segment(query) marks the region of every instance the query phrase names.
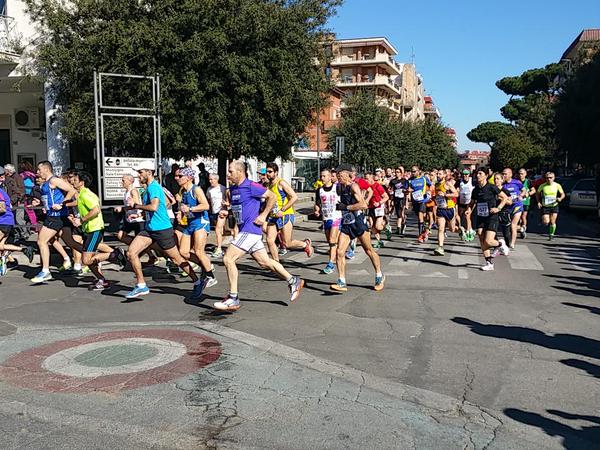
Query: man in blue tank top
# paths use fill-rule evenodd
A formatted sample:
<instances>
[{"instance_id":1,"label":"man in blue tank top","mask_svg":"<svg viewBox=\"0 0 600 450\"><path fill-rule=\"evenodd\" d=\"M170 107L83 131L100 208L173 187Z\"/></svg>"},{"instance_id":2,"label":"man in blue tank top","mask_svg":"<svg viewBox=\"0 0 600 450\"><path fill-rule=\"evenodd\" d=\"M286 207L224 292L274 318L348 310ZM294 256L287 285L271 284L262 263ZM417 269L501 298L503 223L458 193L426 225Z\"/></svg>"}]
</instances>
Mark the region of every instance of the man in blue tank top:
<instances>
[{"instance_id":1,"label":"man in blue tank top","mask_svg":"<svg viewBox=\"0 0 600 450\"><path fill-rule=\"evenodd\" d=\"M35 284L41 283L53 279L49 269L50 263L50 252L49 243L56 237L62 236L63 229L69 229L72 223L68 220L69 208L65 205L76 197L76 191L70 183L54 175L52 164L48 161L43 161L38 164L37 170L37 174L44 182L41 187L41 191L42 197L41 201L34 200L33 206L43 206L46 212L47 216L39 233L37 241L41 257L42 269L31 281ZM64 236L65 242L72 248L77 247L77 243L72 242L70 236Z\"/></svg>"}]
</instances>

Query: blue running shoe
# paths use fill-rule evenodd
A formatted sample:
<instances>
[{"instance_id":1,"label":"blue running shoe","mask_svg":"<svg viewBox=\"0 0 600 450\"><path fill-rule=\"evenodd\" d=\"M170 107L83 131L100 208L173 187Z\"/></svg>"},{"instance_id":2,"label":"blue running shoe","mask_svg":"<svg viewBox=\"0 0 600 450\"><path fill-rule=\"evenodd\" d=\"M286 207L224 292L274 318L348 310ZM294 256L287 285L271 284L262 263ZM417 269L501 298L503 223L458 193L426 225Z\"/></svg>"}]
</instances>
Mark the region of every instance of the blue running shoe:
<instances>
[{"instance_id":1,"label":"blue running shoe","mask_svg":"<svg viewBox=\"0 0 600 450\"><path fill-rule=\"evenodd\" d=\"M354 258L355 256L355 252L351 249L349 249L346 253L345 258L349 260L355 259Z\"/></svg>"},{"instance_id":2,"label":"blue running shoe","mask_svg":"<svg viewBox=\"0 0 600 450\"><path fill-rule=\"evenodd\" d=\"M202 296L203 292L206 287L208 282L208 278L200 278L194 285L192 293L190 297L188 298L193 299L198 299Z\"/></svg>"},{"instance_id":3,"label":"blue running shoe","mask_svg":"<svg viewBox=\"0 0 600 450\"><path fill-rule=\"evenodd\" d=\"M339 292L345 292L348 290L346 282L344 282L338 279L336 283L331 285L330 284L330 289Z\"/></svg>"},{"instance_id":4,"label":"blue running shoe","mask_svg":"<svg viewBox=\"0 0 600 450\"><path fill-rule=\"evenodd\" d=\"M323 270L323 273L328 274L332 273L335 269L335 265L331 262L329 262Z\"/></svg>"},{"instance_id":5,"label":"blue running shoe","mask_svg":"<svg viewBox=\"0 0 600 450\"><path fill-rule=\"evenodd\" d=\"M150 293L150 289L146 286L142 287L137 286L125 296L127 297L125 298L130 299L140 297L146 295Z\"/></svg>"},{"instance_id":6,"label":"blue running shoe","mask_svg":"<svg viewBox=\"0 0 600 450\"><path fill-rule=\"evenodd\" d=\"M31 279L31 283L38 284L43 283L52 279L52 276L50 272L40 271L36 276Z\"/></svg>"}]
</instances>

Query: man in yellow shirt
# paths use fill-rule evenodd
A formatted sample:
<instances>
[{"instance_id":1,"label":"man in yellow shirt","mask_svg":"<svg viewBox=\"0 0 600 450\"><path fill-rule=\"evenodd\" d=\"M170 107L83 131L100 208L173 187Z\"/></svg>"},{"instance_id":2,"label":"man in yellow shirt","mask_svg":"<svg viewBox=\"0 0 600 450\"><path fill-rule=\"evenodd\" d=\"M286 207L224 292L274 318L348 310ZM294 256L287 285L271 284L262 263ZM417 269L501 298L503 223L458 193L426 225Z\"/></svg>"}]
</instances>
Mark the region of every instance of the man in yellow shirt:
<instances>
[{"instance_id":1,"label":"man in yellow shirt","mask_svg":"<svg viewBox=\"0 0 600 450\"><path fill-rule=\"evenodd\" d=\"M97 278L96 282L89 286L90 290L100 291L108 288L109 284L104 277L101 271L99 263L112 259L117 260L122 263L125 257L119 248L115 250L111 249L111 253L101 253L97 252L99 244L103 241L104 222L100 206L99 198L89 188L92 182L92 178L89 173L81 171L74 174L73 179L73 185L78 193L77 202L78 218L72 214L67 217L75 227L81 227L83 233L82 258L83 264L88 266L92 272Z\"/></svg>"},{"instance_id":2,"label":"man in yellow shirt","mask_svg":"<svg viewBox=\"0 0 600 450\"><path fill-rule=\"evenodd\" d=\"M548 226L549 234L549 240L553 240L556 230L556 224L559 211L559 203L566 197L563 189L561 185L555 181L555 174L552 172L547 172L545 175L546 182L540 185L537 189L536 195L538 203L538 207L541 212L543 225Z\"/></svg>"}]
</instances>

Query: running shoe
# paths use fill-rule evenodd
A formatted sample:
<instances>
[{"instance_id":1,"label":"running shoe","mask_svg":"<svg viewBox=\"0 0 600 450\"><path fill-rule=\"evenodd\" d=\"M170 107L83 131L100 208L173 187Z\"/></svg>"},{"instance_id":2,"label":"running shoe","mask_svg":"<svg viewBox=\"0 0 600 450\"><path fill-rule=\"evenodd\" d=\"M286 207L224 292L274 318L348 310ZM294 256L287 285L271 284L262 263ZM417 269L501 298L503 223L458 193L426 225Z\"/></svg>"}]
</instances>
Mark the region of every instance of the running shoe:
<instances>
[{"instance_id":1,"label":"running shoe","mask_svg":"<svg viewBox=\"0 0 600 450\"><path fill-rule=\"evenodd\" d=\"M290 296L290 301L293 302L298 299L303 288L305 283L300 277L295 276L292 284L289 284Z\"/></svg>"},{"instance_id":2,"label":"running shoe","mask_svg":"<svg viewBox=\"0 0 600 450\"><path fill-rule=\"evenodd\" d=\"M241 307L240 302L238 297L232 298L231 296L227 296L223 301L213 303L214 308L221 311L231 311L229 312L237 311Z\"/></svg>"},{"instance_id":3,"label":"running shoe","mask_svg":"<svg viewBox=\"0 0 600 450\"><path fill-rule=\"evenodd\" d=\"M88 266L84 266L76 272L76 275L79 276L83 276L89 273L91 273L91 271Z\"/></svg>"},{"instance_id":4,"label":"running shoe","mask_svg":"<svg viewBox=\"0 0 600 450\"><path fill-rule=\"evenodd\" d=\"M375 281L374 289L375 291L379 291L383 290L385 281L385 276L383 275L381 276L376 276Z\"/></svg>"},{"instance_id":5,"label":"running shoe","mask_svg":"<svg viewBox=\"0 0 600 450\"><path fill-rule=\"evenodd\" d=\"M459 237L460 239L466 242L468 237L465 232L465 231L464 227L460 226L458 231Z\"/></svg>"},{"instance_id":6,"label":"running shoe","mask_svg":"<svg viewBox=\"0 0 600 450\"><path fill-rule=\"evenodd\" d=\"M194 283L192 294L191 293L190 299L198 299L202 296L203 292L206 287L208 282L208 278L200 278L199 280Z\"/></svg>"},{"instance_id":7,"label":"running shoe","mask_svg":"<svg viewBox=\"0 0 600 450\"><path fill-rule=\"evenodd\" d=\"M342 281L338 279L335 284L330 285L330 289L336 291L341 292L345 292L348 290L346 282L342 282Z\"/></svg>"},{"instance_id":8,"label":"running shoe","mask_svg":"<svg viewBox=\"0 0 600 450\"><path fill-rule=\"evenodd\" d=\"M392 230L390 225L388 223L385 228L386 237L388 241L391 240L392 236Z\"/></svg>"},{"instance_id":9,"label":"running shoe","mask_svg":"<svg viewBox=\"0 0 600 450\"><path fill-rule=\"evenodd\" d=\"M71 261L64 261L63 263L58 269L59 272L67 272L72 270L72 265Z\"/></svg>"},{"instance_id":10,"label":"running shoe","mask_svg":"<svg viewBox=\"0 0 600 450\"><path fill-rule=\"evenodd\" d=\"M355 254L354 250L350 249L348 249L345 255L345 258L349 260L350 260L354 259L355 255Z\"/></svg>"},{"instance_id":11,"label":"running shoe","mask_svg":"<svg viewBox=\"0 0 600 450\"><path fill-rule=\"evenodd\" d=\"M150 293L150 289L146 286L142 287L136 286L133 290L129 292L126 296L127 299L137 298L146 295Z\"/></svg>"},{"instance_id":12,"label":"running shoe","mask_svg":"<svg viewBox=\"0 0 600 450\"><path fill-rule=\"evenodd\" d=\"M218 284L218 280L214 277L207 277L206 289L207 288L209 288Z\"/></svg>"},{"instance_id":13,"label":"running shoe","mask_svg":"<svg viewBox=\"0 0 600 450\"><path fill-rule=\"evenodd\" d=\"M102 291L109 288L109 282L105 280L97 280L97 281L93 283L88 286L88 290L93 291Z\"/></svg>"},{"instance_id":14,"label":"running shoe","mask_svg":"<svg viewBox=\"0 0 600 450\"><path fill-rule=\"evenodd\" d=\"M501 251L502 245L499 246L494 248L491 253L491 257L494 258L498 257L500 255Z\"/></svg>"},{"instance_id":15,"label":"running shoe","mask_svg":"<svg viewBox=\"0 0 600 450\"><path fill-rule=\"evenodd\" d=\"M211 258L219 258L224 256L224 252L220 249L215 249L210 255Z\"/></svg>"},{"instance_id":16,"label":"running shoe","mask_svg":"<svg viewBox=\"0 0 600 450\"><path fill-rule=\"evenodd\" d=\"M440 256L444 256L444 251L443 247L439 246L434 250L434 255Z\"/></svg>"},{"instance_id":17,"label":"running shoe","mask_svg":"<svg viewBox=\"0 0 600 450\"><path fill-rule=\"evenodd\" d=\"M550 234L548 240L551 241L554 239L554 235Z\"/></svg>"},{"instance_id":18,"label":"running shoe","mask_svg":"<svg viewBox=\"0 0 600 450\"><path fill-rule=\"evenodd\" d=\"M31 283L38 284L43 283L47 281L52 280L52 276L50 272L40 271L36 276L31 279Z\"/></svg>"},{"instance_id":19,"label":"running shoe","mask_svg":"<svg viewBox=\"0 0 600 450\"><path fill-rule=\"evenodd\" d=\"M334 263L330 262L324 267L323 272L324 274L328 274L332 273L335 269Z\"/></svg>"},{"instance_id":20,"label":"running shoe","mask_svg":"<svg viewBox=\"0 0 600 450\"><path fill-rule=\"evenodd\" d=\"M524 228L521 234L522 239L526 239L527 237L527 232Z\"/></svg>"},{"instance_id":21,"label":"running shoe","mask_svg":"<svg viewBox=\"0 0 600 450\"><path fill-rule=\"evenodd\" d=\"M23 254L28 258L29 263L31 263L33 261L34 251L33 247L29 246L24 246L22 252L23 250Z\"/></svg>"},{"instance_id":22,"label":"running shoe","mask_svg":"<svg viewBox=\"0 0 600 450\"><path fill-rule=\"evenodd\" d=\"M378 240L377 239L374 243L373 241L372 247L376 249L380 249L382 246L382 241Z\"/></svg>"},{"instance_id":23,"label":"running shoe","mask_svg":"<svg viewBox=\"0 0 600 450\"><path fill-rule=\"evenodd\" d=\"M4 276L6 273L8 269L7 263L6 256L1 256L0 259L0 276Z\"/></svg>"},{"instance_id":24,"label":"running shoe","mask_svg":"<svg viewBox=\"0 0 600 450\"><path fill-rule=\"evenodd\" d=\"M288 252L289 251L285 248L281 248L278 250L278 254L281 256L283 256L287 254Z\"/></svg>"},{"instance_id":25,"label":"running shoe","mask_svg":"<svg viewBox=\"0 0 600 450\"><path fill-rule=\"evenodd\" d=\"M486 264L480 268L480 270L485 271L493 271L494 269L494 264L490 262L486 262Z\"/></svg>"},{"instance_id":26,"label":"running shoe","mask_svg":"<svg viewBox=\"0 0 600 450\"><path fill-rule=\"evenodd\" d=\"M498 240L501 244L500 251L504 256L508 256L510 252L510 250L506 243L503 239Z\"/></svg>"},{"instance_id":27,"label":"running shoe","mask_svg":"<svg viewBox=\"0 0 600 450\"><path fill-rule=\"evenodd\" d=\"M304 250L307 255L309 258L313 256L314 252L314 249L312 245L312 241L309 239L305 239L304 241L306 244L306 246Z\"/></svg>"},{"instance_id":28,"label":"running shoe","mask_svg":"<svg viewBox=\"0 0 600 450\"><path fill-rule=\"evenodd\" d=\"M405 235L406 224L404 222L401 226L400 231L400 235L403 236Z\"/></svg>"}]
</instances>

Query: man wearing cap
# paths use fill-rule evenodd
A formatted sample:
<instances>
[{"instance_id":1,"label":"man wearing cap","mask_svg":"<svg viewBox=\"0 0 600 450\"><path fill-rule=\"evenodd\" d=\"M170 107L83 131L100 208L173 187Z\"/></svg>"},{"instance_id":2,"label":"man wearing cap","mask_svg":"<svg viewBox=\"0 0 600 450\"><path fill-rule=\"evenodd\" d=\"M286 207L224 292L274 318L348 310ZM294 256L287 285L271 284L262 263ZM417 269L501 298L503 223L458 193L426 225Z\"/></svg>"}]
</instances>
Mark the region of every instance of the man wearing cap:
<instances>
[{"instance_id":1,"label":"man wearing cap","mask_svg":"<svg viewBox=\"0 0 600 450\"><path fill-rule=\"evenodd\" d=\"M342 219L336 257L339 277L336 283L329 286L332 290L340 292L348 291L345 277L346 253L351 240L356 238L360 243L371 261L376 273L374 290L379 291L383 290L385 278L381 271L380 259L371 244L371 239L365 217L362 211L367 207L367 203L358 185L352 181L353 167L348 164L342 164L337 168L338 180L341 186L340 193L340 202L336 205L336 209L342 212Z\"/></svg>"},{"instance_id":2,"label":"man wearing cap","mask_svg":"<svg viewBox=\"0 0 600 450\"><path fill-rule=\"evenodd\" d=\"M197 298L201 296L205 283L199 280L188 261L183 258L178 250L173 228L167 211L166 198L162 188L154 177L154 163L146 162L140 165L137 170L140 183L147 186L142 198L142 204L136 204L133 198L126 200L129 208L145 211L147 215L146 228L136 236L129 246L127 255L137 279L137 286L125 296L129 299L147 295L150 291L145 282L139 255L156 242L163 252L176 264L189 275L194 284L194 289L190 298Z\"/></svg>"},{"instance_id":3,"label":"man wearing cap","mask_svg":"<svg viewBox=\"0 0 600 450\"><path fill-rule=\"evenodd\" d=\"M471 212L472 212L470 204L471 204L472 194L474 187L470 171L465 168L462 172L462 176L458 188L459 198L458 205L459 227L459 234L462 239L467 242L473 241L475 236L475 232L472 227Z\"/></svg>"}]
</instances>

